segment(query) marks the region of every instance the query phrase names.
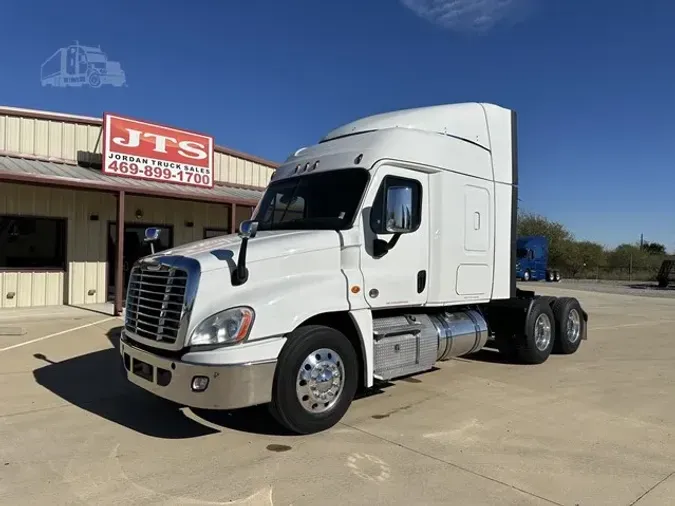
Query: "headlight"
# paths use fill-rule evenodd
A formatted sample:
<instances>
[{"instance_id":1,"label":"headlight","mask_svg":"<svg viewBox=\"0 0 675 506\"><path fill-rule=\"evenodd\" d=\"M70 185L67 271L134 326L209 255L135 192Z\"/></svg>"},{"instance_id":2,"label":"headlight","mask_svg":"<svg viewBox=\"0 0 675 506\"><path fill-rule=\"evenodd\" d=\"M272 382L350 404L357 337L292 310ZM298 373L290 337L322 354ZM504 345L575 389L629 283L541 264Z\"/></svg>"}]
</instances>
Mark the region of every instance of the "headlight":
<instances>
[{"instance_id":1,"label":"headlight","mask_svg":"<svg viewBox=\"0 0 675 506\"><path fill-rule=\"evenodd\" d=\"M253 309L246 307L237 307L217 313L207 318L198 325L192 333L189 343L191 346L203 345L234 344L242 341L248 337L254 318L254 313Z\"/></svg>"}]
</instances>

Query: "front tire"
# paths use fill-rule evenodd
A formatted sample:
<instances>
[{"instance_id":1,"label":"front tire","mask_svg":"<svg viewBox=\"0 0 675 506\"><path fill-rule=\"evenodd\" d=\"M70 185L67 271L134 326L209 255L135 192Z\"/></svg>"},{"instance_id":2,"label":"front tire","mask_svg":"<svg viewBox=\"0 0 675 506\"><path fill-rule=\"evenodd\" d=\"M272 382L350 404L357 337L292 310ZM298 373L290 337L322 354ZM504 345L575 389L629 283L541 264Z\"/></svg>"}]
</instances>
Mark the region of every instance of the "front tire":
<instances>
[{"instance_id":1,"label":"front tire","mask_svg":"<svg viewBox=\"0 0 675 506\"><path fill-rule=\"evenodd\" d=\"M523 281L526 282L530 281L531 277L530 271L528 270L526 270L523 275Z\"/></svg>"},{"instance_id":2,"label":"front tire","mask_svg":"<svg viewBox=\"0 0 675 506\"><path fill-rule=\"evenodd\" d=\"M287 342L280 354L275 373L270 409L274 418L290 431L300 434L309 434L326 430L339 422L349 408L357 390L359 373L357 355L352 345L345 335L330 327L312 325L297 329L290 334Z\"/></svg>"}]
</instances>

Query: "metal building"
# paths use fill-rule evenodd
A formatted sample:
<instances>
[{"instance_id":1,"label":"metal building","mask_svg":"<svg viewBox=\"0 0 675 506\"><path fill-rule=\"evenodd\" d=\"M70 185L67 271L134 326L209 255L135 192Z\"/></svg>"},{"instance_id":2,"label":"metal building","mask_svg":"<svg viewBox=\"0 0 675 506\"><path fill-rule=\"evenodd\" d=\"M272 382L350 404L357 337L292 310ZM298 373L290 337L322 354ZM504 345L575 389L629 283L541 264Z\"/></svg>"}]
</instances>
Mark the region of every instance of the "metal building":
<instances>
[{"instance_id":1,"label":"metal building","mask_svg":"<svg viewBox=\"0 0 675 506\"><path fill-rule=\"evenodd\" d=\"M186 187L175 184L111 176L101 171L101 143L102 119L0 106L0 308L58 305L114 304L115 313L120 315L130 267L136 259L146 253L142 239L145 227L156 226L162 228L159 247L163 249L212 236L236 231L238 224L250 216L275 168L275 163L217 146L213 150L213 188Z\"/></svg>"}]
</instances>

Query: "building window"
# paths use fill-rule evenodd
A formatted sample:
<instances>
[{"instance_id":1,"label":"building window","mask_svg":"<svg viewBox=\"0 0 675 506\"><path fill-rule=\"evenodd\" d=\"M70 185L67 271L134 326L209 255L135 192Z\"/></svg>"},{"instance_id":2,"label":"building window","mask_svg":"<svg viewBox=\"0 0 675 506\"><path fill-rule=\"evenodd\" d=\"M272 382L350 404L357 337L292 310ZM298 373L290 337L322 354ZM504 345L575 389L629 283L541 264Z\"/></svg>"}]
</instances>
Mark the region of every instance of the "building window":
<instances>
[{"instance_id":1,"label":"building window","mask_svg":"<svg viewBox=\"0 0 675 506\"><path fill-rule=\"evenodd\" d=\"M212 228L205 228L203 238L206 239L219 236L226 235L230 233L228 229Z\"/></svg>"},{"instance_id":2,"label":"building window","mask_svg":"<svg viewBox=\"0 0 675 506\"><path fill-rule=\"evenodd\" d=\"M66 219L39 218L26 216L7 216L0 215L0 269L52 269L65 270L66 260Z\"/></svg>"}]
</instances>

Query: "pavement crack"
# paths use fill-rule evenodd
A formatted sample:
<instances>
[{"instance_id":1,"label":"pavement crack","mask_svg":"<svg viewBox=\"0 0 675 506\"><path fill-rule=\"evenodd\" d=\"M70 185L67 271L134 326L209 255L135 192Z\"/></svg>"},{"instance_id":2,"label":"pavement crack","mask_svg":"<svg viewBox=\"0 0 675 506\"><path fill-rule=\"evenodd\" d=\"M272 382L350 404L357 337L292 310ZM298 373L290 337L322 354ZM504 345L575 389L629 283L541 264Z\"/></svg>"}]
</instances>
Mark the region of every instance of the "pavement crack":
<instances>
[{"instance_id":1,"label":"pavement crack","mask_svg":"<svg viewBox=\"0 0 675 506\"><path fill-rule=\"evenodd\" d=\"M430 459L476 476L507 487L529 496L542 500L556 506L566 506L561 503L536 494L500 480L473 470L453 462L439 458L403 444L372 433L368 431L348 424L343 422L339 422L340 424L385 442L416 454L423 457ZM662 482L659 482L653 489ZM629 506L633 506L634 503Z\"/></svg>"},{"instance_id":2,"label":"pavement crack","mask_svg":"<svg viewBox=\"0 0 675 506\"><path fill-rule=\"evenodd\" d=\"M63 409L65 408L74 407L74 405L69 403L66 403L58 405L41 408L38 408L27 410L3 414L0 415L0 419L7 419L19 416L32 414L37 413Z\"/></svg>"},{"instance_id":3,"label":"pavement crack","mask_svg":"<svg viewBox=\"0 0 675 506\"><path fill-rule=\"evenodd\" d=\"M627 506L634 506L640 501L653 491L659 486L675 475L675 470L656 483L642 494L636 499Z\"/></svg>"},{"instance_id":4,"label":"pavement crack","mask_svg":"<svg viewBox=\"0 0 675 506\"><path fill-rule=\"evenodd\" d=\"M104 403L117 398L125 396L125 394L112 394L112 395L100 397L99 398L83 401L77 404L67 401L62 404L40 408L31 409L4 414L0 414L0 419L12 418L14 417L55 410L60 410L68 408L74 408L78 407L87 410L87 407L95 406L100 403Z\"/></svg>"}]
</instances>

